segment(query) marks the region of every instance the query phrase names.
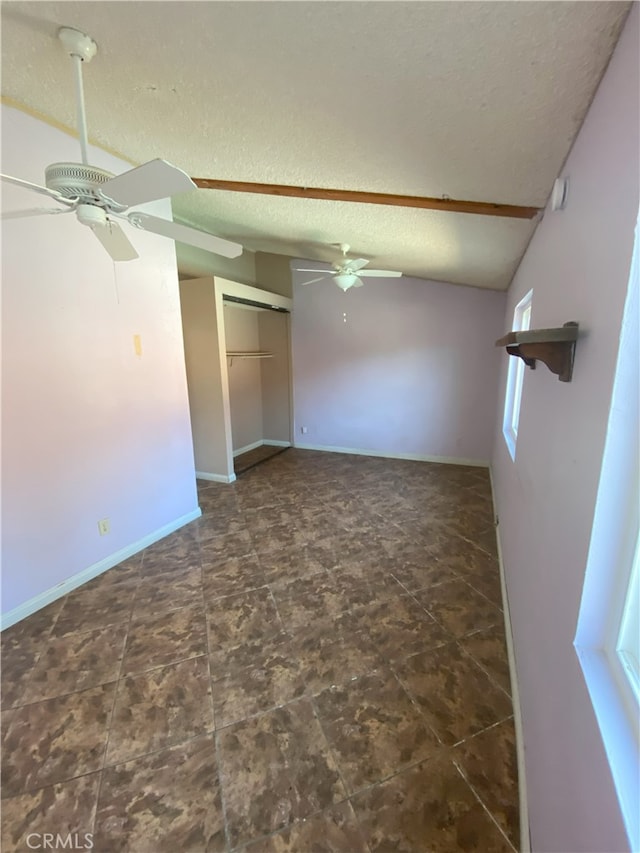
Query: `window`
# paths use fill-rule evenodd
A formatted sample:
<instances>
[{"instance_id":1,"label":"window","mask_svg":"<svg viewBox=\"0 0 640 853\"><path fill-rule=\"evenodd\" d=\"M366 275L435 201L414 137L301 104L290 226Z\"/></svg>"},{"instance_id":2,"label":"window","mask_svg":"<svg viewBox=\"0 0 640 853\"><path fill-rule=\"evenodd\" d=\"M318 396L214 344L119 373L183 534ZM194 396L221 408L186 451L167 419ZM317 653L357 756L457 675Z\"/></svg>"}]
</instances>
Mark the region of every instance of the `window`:
<instances>
[{"instance_id":1,"label":"window","mask_svg":"<svg viewBox=\"0 0 640 853\"><path fill-rule=\"evenodd\" d=\"M626 683L622 689L628 691L627 702L631 712L637 711L640 704L640 570L640 538L637 538L631 572L629 585L616 646L616 652L620 661Z\"/></svg>"},{"instance_id":2,"label":"window","mask_svg":"<svg viewBox=\"0 0 640 853\"><path fill-rule=\"evenodd\" d=\"M574 644L580 661L602 737L632 850L640 849L640 675L639 669L640 565L640 455L638 437L640 382L638 279L640 262L638 228L622 328L618 358L583 592Z\"/></svg>"},{"instance_id":3,"label":"window","mask_svg":"<svg viewBox=\"0 0 640 853\"><path fill-rule=\"evenodd\" d=\"M509 359L503 423L503 433L511 456L515 461L515 456L525 365L522 359L515 357ZM512 329L514 331L521 331L530 329L532 290L515 307Z\"/></svg>"}]
</instances>

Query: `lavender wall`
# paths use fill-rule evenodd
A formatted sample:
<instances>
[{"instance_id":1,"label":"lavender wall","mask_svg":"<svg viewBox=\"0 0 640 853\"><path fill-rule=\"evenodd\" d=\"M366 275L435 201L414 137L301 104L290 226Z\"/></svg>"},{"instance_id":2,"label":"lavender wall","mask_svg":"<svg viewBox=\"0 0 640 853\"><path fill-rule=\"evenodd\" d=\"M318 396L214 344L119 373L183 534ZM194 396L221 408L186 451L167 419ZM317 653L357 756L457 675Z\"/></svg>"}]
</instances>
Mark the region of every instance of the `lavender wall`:
<instances>
[{"instance_id":1,"label":"lavender wall","mask_svg":"<svg viewBox=\"0 0 640 853\"><path fill-rule=\"evenodd\" d=\"M638 212L639 152L638 9L636 5L562 174L570 177L569 203L565 211L545 213L510 289L503 329L509 328L515 304L533 287L532 328L554 326L576 319L581 328L572 383L562 384L542 365L525 376L516 461L512 462L498 428L493 459L493 475L521 701L532 846L535 851L621 851L629 848L597 724L572 645L581 597L615 369L622 312L629 278L634 228ZM501 390L505 385L507 358L503 358ZM504 396L500 396L498 425L501 421Z\"/></svg>"},{"instance_id":2,"label":"lavender wall","mask_svg":"<svg viewBox=\"0 0 640 853\"><path fill-rule=\"evenodd\" d=\"M405 455L488 462L491 453L501 353L494 347L494 340L501 335L505 296L501 293L409 278L367 280L364 287L343 292L329 280L303 287L300 283L314 275L294 272L294 306L292 332L295 428L295 445L354 449L392 455ZM303 425L309 432L301 435Z\"/></svg>"},{"instance_id":3,"label":"lavender wall","mask_svg":"<svg viewBox=\"0 0 640 853\"><path fill-rule=\"evenodd\" d=\"M198 510L181 330L174 242L133 229L127 231L141 258L124 264L113 264L92 233L71 215L4 220L2 227L2 309L3 331L2 396L2 610L6 614L68 579ZM2 171L42 184L46 163L79 159L78 141L22 112L2 106ZM3 208L9 210L44 206L44 198L4 185ZM91 147L91 162L117 173L131 167L111 156ZM169 202L159 202L144 209L162 216L171 216ZM107 516L111 523L110 535L99 536L97 522ZM133 336L140 335L143 354L135 355Z\"/></svg>"}]
</instances>

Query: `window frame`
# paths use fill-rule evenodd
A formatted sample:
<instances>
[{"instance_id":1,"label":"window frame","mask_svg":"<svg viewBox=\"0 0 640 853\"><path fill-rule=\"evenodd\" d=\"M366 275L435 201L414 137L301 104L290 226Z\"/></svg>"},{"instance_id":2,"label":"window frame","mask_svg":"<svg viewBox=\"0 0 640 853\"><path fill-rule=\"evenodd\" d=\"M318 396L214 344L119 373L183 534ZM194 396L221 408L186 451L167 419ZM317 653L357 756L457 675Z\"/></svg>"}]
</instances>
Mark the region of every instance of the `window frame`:
<instances>
[{"instance_id":1,"label":"window frame","mask_svg":"<svg viewBox=\"0 0 640 853\"><path fill-rule=\"evenodd\" d=\"M524 381L525 362L517 357L511 357L509 361L506 386L505 403L503 417L503 435L511 457L515 461L519 422ZM524 331L530 329L531 319L533 290L530 290L516 305L513 316L512 331Z\"/></svg>"},{"instance_id":2,"label":"window frame","mask_svg":"<svg viewBox=\"0 0 640 853\"><path fill-rule=\"evenodd\" d=\"M640 546L640 451L638 439L640 342L639 337L640 222L637 227L627 296L625 304L616 369L591 538L574 645L582 668L610 767L631 849L640 849L640 817L637 804L640 800L640 674L627 657L630 652L638 663L638 636L631 636L640 614Z\"/></svg>"},{"instance_id":3,"label":"window frame","mask_svg":"<svg viewBox=\"0 0 640 853\"><path fill-rule=\"evenodd\" d=\"M628 589L616 645L616 653L625 672L625 681L632 693L632 708L637 711L640 706L640 663L638 649L640 634L640 535L637 536Z\"/></svg>"}]
</instances>

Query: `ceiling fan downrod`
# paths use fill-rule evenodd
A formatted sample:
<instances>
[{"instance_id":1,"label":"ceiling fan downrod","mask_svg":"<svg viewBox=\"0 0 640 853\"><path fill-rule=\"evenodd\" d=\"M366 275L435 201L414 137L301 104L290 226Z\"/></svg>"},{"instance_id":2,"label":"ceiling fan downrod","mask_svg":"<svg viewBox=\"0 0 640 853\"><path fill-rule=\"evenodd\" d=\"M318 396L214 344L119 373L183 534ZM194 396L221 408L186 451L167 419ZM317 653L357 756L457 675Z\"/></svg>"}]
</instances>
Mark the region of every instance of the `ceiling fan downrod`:
<instances>
[{"instance_id":1,"label":"ceiling fan downrod","mask_svg":"<svg viewBox=\"0 0 640 853\"><path fill-rule=\"evenodd\" d=\"M82 73L82 63L91 61L97 52L97 44L89 36L73 28L63 27L58 30L58 37L73 60L77 110L77 121L82 163L88 166L88 139Z\"/></svg>"}]
</instances>

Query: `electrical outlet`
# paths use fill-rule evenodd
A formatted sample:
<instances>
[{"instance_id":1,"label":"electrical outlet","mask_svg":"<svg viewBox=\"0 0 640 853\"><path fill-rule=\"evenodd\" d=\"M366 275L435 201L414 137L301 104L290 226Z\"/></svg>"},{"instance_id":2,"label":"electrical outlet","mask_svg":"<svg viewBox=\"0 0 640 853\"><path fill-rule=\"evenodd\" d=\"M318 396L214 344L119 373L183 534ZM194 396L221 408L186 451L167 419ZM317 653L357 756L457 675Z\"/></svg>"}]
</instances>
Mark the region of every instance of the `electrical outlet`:
<instances>
[{"instance_id":1,"label":"electrical outlet","mask_svg":"<svg viewBox=\"0 0 640 853\"><path fill-rule=\"evenodd\" d=\"M141 357L142 355L142 351L141 336L138 334L134 334L133 339L134 349L136 356Z\"/></svg>"},{"instance_id":2,"label":"electrical outlet","mask_svg":"<svg viewBox=\"0 0 640 853\"><path fill-rule=\"evenodd\" d=\"M308 430L307 426L302 426L301 429L301 433L303 434L307 434Z\"/></svg>"},{"instance_id":3,"label":"electrical outlet","mask_svg":"<svg viewBox=\"0 0 640 853\"><path fill-rule=\"evenodd\" d=\"M102 536L110 533L110 519L106 518L98 521L98 526L99 534Z\"/></svg>"}]
</instances>

